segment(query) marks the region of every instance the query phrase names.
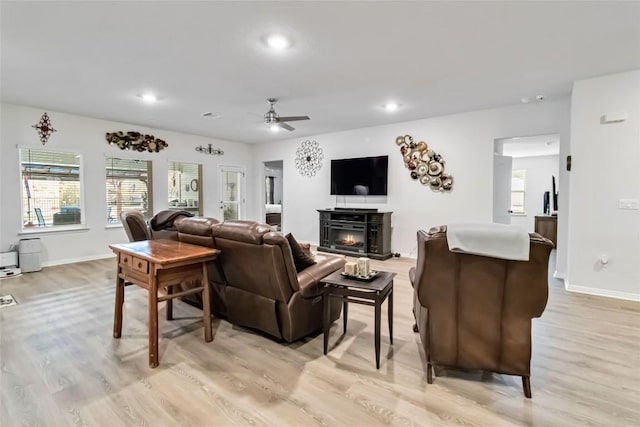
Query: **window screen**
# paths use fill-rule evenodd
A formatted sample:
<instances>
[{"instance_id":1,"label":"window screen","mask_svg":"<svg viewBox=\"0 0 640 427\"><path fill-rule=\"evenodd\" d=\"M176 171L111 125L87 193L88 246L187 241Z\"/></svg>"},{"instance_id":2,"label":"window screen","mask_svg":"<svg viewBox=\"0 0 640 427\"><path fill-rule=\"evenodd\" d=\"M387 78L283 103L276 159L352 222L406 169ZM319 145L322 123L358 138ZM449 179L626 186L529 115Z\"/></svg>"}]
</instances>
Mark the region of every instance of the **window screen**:
<instances>
[{"instance_id":1,"label":"window screen","mask_svg":"<svg viewBox=\"0 0 640 427\"><path fill-rule=\"evenodd\" d=\"M106 217L108 223L120 223L120 213L128 210L135 209L140 210L147 219L153 215L152 200L152 161L147 161L130 159L110 158L106 158L106 176L107 206Z\"/></svg>"},{"instance_id":2,"label":"window screen","mask_svg":"<svg viewBox=\"0 0 640 427\"><path fill-rule=\"evenodd\" d=\"M82 224L81 197L81 155L74 153L67 153L36 149L21 149L20 152L23 223L25 228L34 226L43 227L61 225Z\"/></svg>"}]
</instances>

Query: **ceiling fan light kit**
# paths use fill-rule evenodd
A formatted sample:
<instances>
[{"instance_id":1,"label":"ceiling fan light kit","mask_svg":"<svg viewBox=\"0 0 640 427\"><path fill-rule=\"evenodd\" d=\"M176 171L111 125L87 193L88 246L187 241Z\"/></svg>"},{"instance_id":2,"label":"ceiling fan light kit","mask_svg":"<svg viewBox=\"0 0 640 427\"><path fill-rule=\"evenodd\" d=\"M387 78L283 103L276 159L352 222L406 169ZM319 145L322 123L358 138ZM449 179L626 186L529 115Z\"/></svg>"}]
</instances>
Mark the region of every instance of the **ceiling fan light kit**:
<instances>
[{"instance_id":1,"label":"ceiling fan light kit","mask_svg":"<svg viewBox=\"0 0 640 427\"><path fill-rule=\"evenodd\" d=\"M307 116L295 116L281 117L275 112L274 105L278 100L275 98L270 98L266 100L269 104L269 110L264 115L264 123L267 124L272 131L276 131L278 129L276 127L285 129L289 131L295 130L296 129L285 122L298 121L308 120L311 119Z\"/></svg>"}]
</instances>

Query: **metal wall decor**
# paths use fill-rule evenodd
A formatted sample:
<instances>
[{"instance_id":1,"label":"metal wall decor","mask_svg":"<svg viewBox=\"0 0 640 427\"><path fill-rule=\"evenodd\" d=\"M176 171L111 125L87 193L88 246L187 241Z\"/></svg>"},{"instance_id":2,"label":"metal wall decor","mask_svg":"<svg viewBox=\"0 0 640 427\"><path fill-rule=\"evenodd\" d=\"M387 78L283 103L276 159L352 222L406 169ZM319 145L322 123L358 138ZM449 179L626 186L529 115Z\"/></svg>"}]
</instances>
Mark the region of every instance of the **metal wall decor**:
<instances>
[{"instance_id":1,"label":"metal wall decor","mask_svg":"<svg viewBox=\"0 0 640 427\"><path fill-rule=\"evenodd\" d=\"M155 137L151 135L143 134L139 132L132 131L125 133L119 130L118 132L106 133L106 139L109 144L114 144L123 150L132 150L140 152L146 151L151 152L157 152L169 146L164 140Z\"/></svg>"},{"instance_id":2,"label":"metal wall decor","mask_svg":"<svg viewBox=\"0 0 640 427\"><path fill-rule=\"evenodd\" d=\"M224 155L224 151L218 148L213 149L212 144L208 144L208 147L204 147L201 145L195 148L196 151L204 154L217 155Z\"/></svg>"},{"instance_id":3,"label":"metal wall decor","mask_svg":"<svg viewBox=\"0 0 640 427\"><path fill-rule=\"evenodd\" d=\"M309 177L315 176L316 173L322 168L323 152L316 141L307 140L302 142L301 146L297 148L296 152L295 165L301 175Z\"/></svg>"},{"instance_id":4,"label":"metal wall decor","mask_svg":"<svg viewBox=\"0 0 640 427\"><path fill-rule=\"evenodd\" d=\"M42 145L45 145L48 141L48 140L52 133L58 131L52 127L51 121L47 113L44 112L40 119L38 123L31 126L36 129Z\"/></svg>"},{"instance_id":5,"label":"metal wall decor","mask_svg":"<svg viewBox=\"0 0 640 427\"><path fill-rule=\"evenodd\" d=\"M452 190L453 184L453 177L445 172L445 161L440 154L429 148L426 142L422 141L415 143L411 135L403 135L396 137L396 143L400 148L400 152L403 157L405 165L410 171L410 175L412 179L417 180L422 184L429 187L434 191L448 192Z\"/></svg>"}]
</instances>

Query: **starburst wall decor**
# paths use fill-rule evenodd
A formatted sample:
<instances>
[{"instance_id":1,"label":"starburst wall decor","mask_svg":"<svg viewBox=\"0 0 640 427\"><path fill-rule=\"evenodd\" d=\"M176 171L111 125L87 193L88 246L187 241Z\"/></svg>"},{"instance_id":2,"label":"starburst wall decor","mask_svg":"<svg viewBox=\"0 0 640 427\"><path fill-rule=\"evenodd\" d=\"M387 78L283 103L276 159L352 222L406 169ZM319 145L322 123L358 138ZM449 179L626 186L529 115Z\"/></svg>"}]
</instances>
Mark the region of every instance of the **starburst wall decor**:
<instances>
[{"instance_id":1,"label":"starburst wall decor","mask_svg":"<svg viewBox=\"0 0 640 427\"><path fill-rule=\"evenodd\" d=\"M295 165L302 176L313 177L322 168L323 152L316 141L305 140L296 151Z\"/></svg>"},{"instance_id":2,"label":"starburst wall decor","mask_svg":"<svg viewBox=\"0 0 640 427\"><path fill-rule=\"evenodd\" d=\"M36 129L42 145L45 145L48 141L48 140L52 133L58 131L52 127L51 121L47 113L44 112L40 119L38 123L31 126Z\"/></svg>"}]
</instances>

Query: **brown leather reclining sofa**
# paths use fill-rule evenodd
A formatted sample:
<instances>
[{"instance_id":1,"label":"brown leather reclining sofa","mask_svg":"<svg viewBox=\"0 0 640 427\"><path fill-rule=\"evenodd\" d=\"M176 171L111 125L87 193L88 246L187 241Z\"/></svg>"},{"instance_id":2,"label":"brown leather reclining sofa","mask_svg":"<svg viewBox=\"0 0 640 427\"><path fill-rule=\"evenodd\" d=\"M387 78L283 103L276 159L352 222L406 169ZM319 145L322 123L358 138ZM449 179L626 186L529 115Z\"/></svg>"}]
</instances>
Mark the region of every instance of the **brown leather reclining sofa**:
<instances>
[{"instance_id":1,"label":"brown leather reclining sofa","mask_svg":"<svg viewBox=\"0 0 640 427\"><path fill-rule=\"evenodd\" d=\"M432 365L436 365L489 371L521 376L526 397L530 397L531 319L542 315L548 298L548 262L553 243L535 233L530 233L530 252L529 261L514 261L470 254L451 252L448 247L445 226L431 228L428 233L418 230L418 256L416 267L410 270L409 275L414 291L414 313L427 361L427 382L433 383Z\"/></svg>"},{"instance_id":2,"label":"brown leather reclining sofa","mask_svg":"<svg viewBox=\"0 0 640 427\"><path fill-rule=\"evenodd\" d=\"M167 231L152 238L172 238L185 242L221 249L219 257L209 265L212 312L219 316L227 318L231 323L261 331L277 339L292 342L322 329L323 312L320 280L327 275L342 268L345 261L341 256L318 256L315 264L298 273L295 268L289 241L279 233L273 232L269 226L251 221L226 221L222 223L210 218L194 217L177 219L174 223L175 232ZM334 321L340 317L341 305L337 303L331 307L331 320ZM188 302L202 308L202 302L199 296L194 295ZM196 285L186 283L185 287Z\"/></svg>"}]
</instances>

